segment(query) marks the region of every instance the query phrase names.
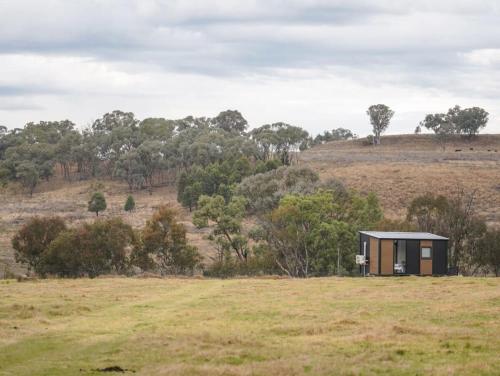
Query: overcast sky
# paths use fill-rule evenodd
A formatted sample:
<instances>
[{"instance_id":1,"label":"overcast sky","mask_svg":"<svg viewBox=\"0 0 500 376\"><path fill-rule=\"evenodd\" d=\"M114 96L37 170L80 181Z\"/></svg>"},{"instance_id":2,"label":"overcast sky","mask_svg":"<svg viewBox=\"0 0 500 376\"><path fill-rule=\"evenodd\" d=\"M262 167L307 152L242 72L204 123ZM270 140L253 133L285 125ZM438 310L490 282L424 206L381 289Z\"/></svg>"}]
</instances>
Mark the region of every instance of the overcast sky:
<instances>
[{"instance_id":1,"label":"overcast sky","mask_svg":"<svg viewBox=\"0 0 500 376\"><path fill-rule=\"evenodd\" d=\"M181 118L188 115L213 116L226 109L239 109L252 126L281 121L304 127L313 134L336 127L347 127L364 136L371 130L365 110L370 104L385 103L396 112L388 133L411 133L426 113L444 112L453 105L484 107L490 114L490 122L485 132L500 132L500 1L496 0L252 0L178 0L44 0L0 0L0 123L10 128L21 127L29 121L70 119L83 127L104 113L117 109L134 112L138 118L151 117Z\"/></svg>"}]
</instances>

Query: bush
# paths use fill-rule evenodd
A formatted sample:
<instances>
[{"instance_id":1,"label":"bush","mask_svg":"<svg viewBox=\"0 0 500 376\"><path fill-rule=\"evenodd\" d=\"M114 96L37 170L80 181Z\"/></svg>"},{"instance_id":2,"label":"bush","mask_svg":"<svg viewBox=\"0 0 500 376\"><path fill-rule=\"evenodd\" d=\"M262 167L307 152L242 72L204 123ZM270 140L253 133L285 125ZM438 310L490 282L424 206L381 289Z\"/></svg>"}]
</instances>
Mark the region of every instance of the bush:
<instances>
[{"instance_id":1,"label":"bush","mask_svg":"<svg viewBox=\"0 0 500 376\"><path fill-rule=\"evenodd\" d=\"M227 251L221 259L215 261L203 271L204 276L215 278L229 278L239 276L277 275L283 275L282 271L278 268L273 259L271 253L261 247L255 247L251 257L247 258L246 262L241 262Z\"/></svg>"},{"instance_id":2,"label":"bush","mask_svg":"<svg viewBox=\"0 0 500 376\"><path fill-rule=\"evenodd\" d=\"M128 212L133 211L135 208L135 201L132 195L129 195L127 198L127 199L124 206L124 210Z\"/></svg>"},{"instance_id":3,"label":"bush","mask_svg":"<svg viewBox=\"0 0 500 376\"><path fill-rule=\"evenodd\" d=\"M375 140L373 135L368 135L363 142L364 147L365 146L369 146L374 145L374 140Z\"/></svg>"},{"instance_id":4,"label":"bush","mask_svg":"<svg viewBox=\"0 0 500 376\"><path fill-rule=\"evenodd\" d=\"M15 256L16 262L27 264L29 272L32 268L35 272L39 272L39 266L40 260L43 254L50 245L58 236L62 232L66 230L66 226L63 219L59 217L50 217L46 218L38 217L34 217L29 220L17 233L12 240L12 245L15 251Z\"/></svg>"},{"instance_id":5,"label":"bush","mask_svg":"<svg viewBox=\"0 0 500 376\"><path fill-rule=\"evenodd\" d=\"M146 224L141 234L142 246L135 248L132 257L133 264L144 270L158 270L162 275L173 274L193 274L196 267L200 265L201 257L195 247L191 246L187 243L186 232L185 226L177 221L177 212L169 206L162 206L158 210Z\"/></svg>"},{"instance_id":6,"label":"bush","mask_svg":"<svg viewBox=\"0 0 500 376\"><path fill-rule=\"evenodd\" d=\"M106 201L104 195L100 192L95 192L88 203L88 211L96 213L96 216L98 216L100 211L101 212L105 210L107 206Z\"/></svg>"},{"instance_id":7,"label":"bush","mask_svg":"<svg viewBox=\"0 0 500 376\"><path fill-rule=\"evenodd\" d=\"M476 261L478 266L482 267L488 271L491 271L497 278L500 274L500 230L488 230L479 242L479 250Z\"/></svg>"},{"instance_id":8,"label":"bush","mask_svg":"<svg viewBox=\"0 0 500 376\"><path fill-rule=\"evenodd\" d=\"M126 224L119 218L114 218L109 220L97 221L91 224L85 224L78 228L62 232L50 245L42 257L41 268L42 275L50 274L65 277L77 277L86 275L93 277L107 273L125 274L128 268L128 254L137 244L135 233L130 225Z\"/></svg>"}]
</instances>

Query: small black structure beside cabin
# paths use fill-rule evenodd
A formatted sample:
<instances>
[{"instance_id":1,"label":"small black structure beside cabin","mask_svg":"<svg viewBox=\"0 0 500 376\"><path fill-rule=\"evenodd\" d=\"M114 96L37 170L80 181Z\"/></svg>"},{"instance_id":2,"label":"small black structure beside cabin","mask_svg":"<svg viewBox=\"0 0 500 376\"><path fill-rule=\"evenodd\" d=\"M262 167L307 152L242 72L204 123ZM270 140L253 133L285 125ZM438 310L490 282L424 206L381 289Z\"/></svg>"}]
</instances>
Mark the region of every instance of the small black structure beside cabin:
<instances>
[{"instance_id":1,"label":"small black structure beside cabin","mask_svg":"<svg viewBox=\"0 0 500 376\"><path fill-rule=\"evenodd\" d=\"M365 265L361 265L361 273L367 275L446 275L448 271L448 238L429 233L413 232L390 232L368 231L360 231L359 254L365 256Z\"/></svg>"}]
</instances>

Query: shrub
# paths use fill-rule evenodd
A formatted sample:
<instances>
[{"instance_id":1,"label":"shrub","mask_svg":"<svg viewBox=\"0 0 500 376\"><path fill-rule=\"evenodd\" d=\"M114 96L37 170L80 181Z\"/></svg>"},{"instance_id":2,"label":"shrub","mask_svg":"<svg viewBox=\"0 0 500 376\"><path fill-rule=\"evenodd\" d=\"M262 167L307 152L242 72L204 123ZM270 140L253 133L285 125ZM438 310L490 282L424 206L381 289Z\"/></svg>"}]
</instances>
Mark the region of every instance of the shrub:
<instances>
[{"instance_id":1,"label":"shrub","mask_svg":"<svg viewBox=\"0 0 500 376\"><path fill-rule=\"evenodd\" d=\"M129 195L125 203L124 208L125 211L129 212L134 210L136 205L135 202L135 201L132 195Z\"/></svg>"},{"instance_id":2,"label":"shrub","mask_svg":"<svg viewBox=\"0 0 500 376\"><path fill-rule=\"evenodd\" d=\"M95 192L88 203L88 211L96 213L96 216L98 216L100 211L101 212L105 210L107 206L106 201L104 195L100 192Z\"/></svg>"},{"instance_id":3,"label":"shrub","mask_svg":"<svg viewBox=\"0 0 500 376\"><path fill-rule=\"evenodd\" d=\"M488 230L485 234L479 243L479 250L477 260L478 265L484 268L489 271L493 272L497 278L500 274L500 230Z\"/></svg>"},{"instance_id":4,"label":"shrub","mask_svg":"<svg viewBox=\"0 0 500 376\"><path fill-rule=\"evenodd\" d=\"M90 224L85 224L78 228L64 231L52 242L43 256L41 264L42 274L51 274L66 277L75 277L87 275L93 277L106 273L113 273L122 274L126 272L128 267L128 254L137 244L135 234L131 226L125 223L119 218L100 220Z\"/></svg>"},{"instance_id":5,"label":"shrub","mask_svg":"<svg viewBox=\"0 0 500 376\"><path fill-rule=\"evenodd\" d=\"M63 219L59 217L51 217L47 218L35 217L29 220L17 233L12 240L12 245L15 251L15 256L16 262L27 264L29 272L32 268L35 272L39 272L39 263L43 254L49 246L58 236L63 231L67 229Z\"/></svg>"},{"instance_id":6,"label":"shrub","mask_svg":"<svg viewBox=\"0 0 500 376\"><path fill-rule=\"evenodd\" d=\"M195 268L200 265L201 258L196 248L187 244L186 231L185 226L177 221L177 212L172 208L168 206L162 206L158 210L146 224L142 232L142 246L138 247L134 250L132 262L137 266L145 270L158 269L162 275L171 274L193 274Z\"/></svg>"}]
</instances>

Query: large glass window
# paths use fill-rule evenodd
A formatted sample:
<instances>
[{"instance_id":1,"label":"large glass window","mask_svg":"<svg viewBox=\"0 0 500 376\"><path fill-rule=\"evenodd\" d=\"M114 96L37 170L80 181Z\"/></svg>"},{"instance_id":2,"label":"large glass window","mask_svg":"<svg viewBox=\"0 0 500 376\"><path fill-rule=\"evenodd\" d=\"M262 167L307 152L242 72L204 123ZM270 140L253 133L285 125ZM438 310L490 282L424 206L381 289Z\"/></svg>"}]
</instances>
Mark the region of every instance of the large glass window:
<instances>
[{"instance_id":1,"label":"large glass window","mask_svg":"<svg viewBox=\"0 0 500 376\"><path fill-rule=\"evenodd\" d=\"M421 250L421 258L424 259L431 259L432 257L432 248L428 247L422 247Z\"/></svg>"},{"instance_id":2,"label":"large glass window","mask_svg":"<svg viewBox=\"0 0 500 376\"><path fill-rule=\"evenodd\" d=\"M402 274L406 273L406 241L404 240L398 240L396 241L395 242L395 256L394 269L395 273Z\"/></svg>"}]
</instances>

